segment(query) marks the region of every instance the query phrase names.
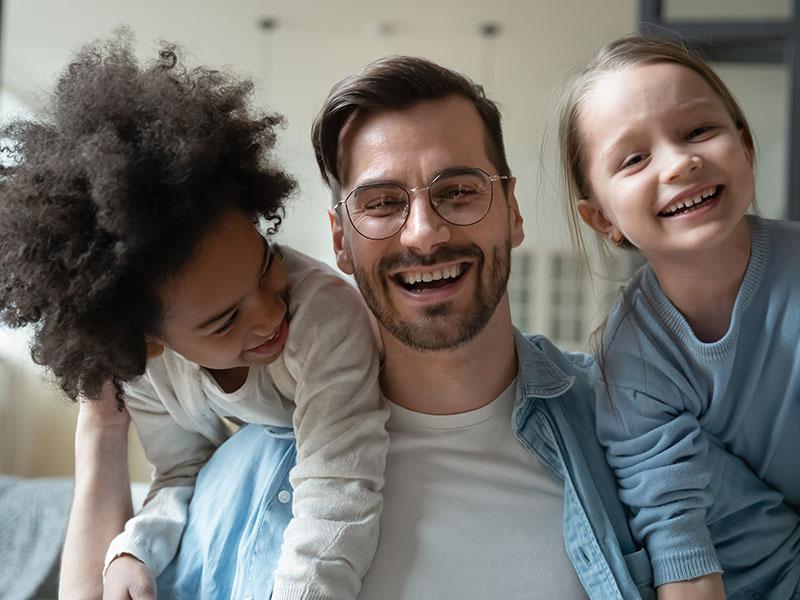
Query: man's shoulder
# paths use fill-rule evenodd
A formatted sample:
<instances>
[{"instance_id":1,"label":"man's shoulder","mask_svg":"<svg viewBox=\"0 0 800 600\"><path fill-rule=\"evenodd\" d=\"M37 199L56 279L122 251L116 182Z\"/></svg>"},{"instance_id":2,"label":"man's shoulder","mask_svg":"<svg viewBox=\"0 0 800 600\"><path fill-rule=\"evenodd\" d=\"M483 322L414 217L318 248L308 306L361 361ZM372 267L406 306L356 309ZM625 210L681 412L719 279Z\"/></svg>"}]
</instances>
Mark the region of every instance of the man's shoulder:
<instances>
[{"instance_id":1,"label":"man's shoulder","mask_svg":"<svg viewBox=\"0 0 800 600\"><path fill-rule=\"evenodd\" d=\"M517 344L519 367L518 376L521 380L523 393L526 401L532 400L554 419L553 424L557 429L567 428L593 435L594 427L595 385L599 370L594 356L586 353L564 351L544 336L517 333ZM555 417L556 414L570 413L570 419L564 421Z\"/></svg>"},{"instance_id":2,"label":"man's shoulder","mask_svg":"<svg viewBox=\"0 0 800 600\"><path fill-rule=\"evenodd\" d=\"M527 362L540 366L551 366L556 368L563 376L591 380L597 367L596 357L592 354L583 352L568 351L560 348L548 338L540 334L521 333L517 335L518 350L521 354L520 359L524 366L523 358L531 358L536 357L540 360Z\"/></svg>"}]
</instances>

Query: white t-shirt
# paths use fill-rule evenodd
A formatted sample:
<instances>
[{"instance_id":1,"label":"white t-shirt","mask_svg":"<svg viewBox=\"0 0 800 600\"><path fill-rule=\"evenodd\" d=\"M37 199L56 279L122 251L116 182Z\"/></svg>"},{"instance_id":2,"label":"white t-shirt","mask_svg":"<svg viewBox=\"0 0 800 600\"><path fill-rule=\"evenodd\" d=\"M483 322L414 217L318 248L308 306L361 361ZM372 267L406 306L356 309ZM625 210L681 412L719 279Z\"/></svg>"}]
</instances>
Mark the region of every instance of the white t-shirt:
<instances>
[{"instance_id":1,"label":"white t-shirt","mask_svg":"<svg viewBox=\"0 0 800 600\"><path fill-rule=\"evenodd\" d=\"M391 416L387 425L390 435L380 539L375 559L363 582L359 600L524 599L577 599L588 598L565 552L563 537L563 483L517 441L512 431L511 418L516 392L516 380L495 401L477 410L455 415L429 415L410 411L390 402Z\"/></svg>"}]
</instances>

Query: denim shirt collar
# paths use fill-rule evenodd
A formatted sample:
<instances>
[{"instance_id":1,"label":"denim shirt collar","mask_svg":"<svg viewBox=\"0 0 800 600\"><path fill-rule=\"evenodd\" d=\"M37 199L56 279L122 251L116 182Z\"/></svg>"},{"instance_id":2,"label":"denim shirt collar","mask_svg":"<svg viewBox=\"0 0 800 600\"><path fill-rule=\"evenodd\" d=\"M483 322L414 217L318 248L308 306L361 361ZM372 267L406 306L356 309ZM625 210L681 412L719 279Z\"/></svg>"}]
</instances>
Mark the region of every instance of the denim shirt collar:
<instances>
[{"instance_id":1,"label":"denim shirt collar","mask_svg":"<svg viewBox=\"0 0 800 600\"><path fill-rule=\"evenodd\" d=\"M564 394L572 387L575 381L575 377L564 373L559 367L536 346L529 341L520 331L515 328L514 332L518 366L518 387L522 387L522 398L553 398Z\"/></svg>"}]
</instances>

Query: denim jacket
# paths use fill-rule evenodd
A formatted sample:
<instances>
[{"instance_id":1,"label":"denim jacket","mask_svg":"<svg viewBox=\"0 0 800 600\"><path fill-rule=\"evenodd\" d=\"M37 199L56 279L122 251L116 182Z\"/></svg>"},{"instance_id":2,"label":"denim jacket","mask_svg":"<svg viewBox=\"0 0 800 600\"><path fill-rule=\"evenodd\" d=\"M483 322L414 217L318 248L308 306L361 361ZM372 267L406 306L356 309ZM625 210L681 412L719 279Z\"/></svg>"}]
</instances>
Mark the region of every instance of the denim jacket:
<instances>
[{"instance_id":1,"label":"denim jacket","mask_svg":"<svg viewBox=\"0 0 800 600\"><path fill-rule=\"evenodd\" d=\"M519 441L564 481L564 534L566 550L587 593L594 600L655 599L649 562L645 551L633 542L625 510L618 500L616 482L595 435L594 394L592 387L593 358L587 355L564 353L542 336L525 336L517 331L515 340L518 360L517 398L513 414L513 428ZM178 598L233 598L244 600L268 597L285 527L291 518L292 491L287 477L295 461L293 432L250 424L221 446L199 474L186 528L177 556L158 579L159 597Z\"/></svg>"},{"instance_id":2,"label":"denim jacket","mask_svg":"<svg viewBox=\"0 0 800 600\"><path fill-rule=\"evenodd\" d=\"M517 400L513 415L513 427L520 442L543 461L564 483L564 534L566 551L589 596L594 600L619 599L655 599L655 591L652 586L652 574L646 551L634 542L628 523L628 516L618 498L615 475L606 462L604 450L597 440L595 430L593 379L595 364L593 356L576 353L564 353L543 336L525 336L518 332L515 339L519 366Z\"/></svg>"}]
</instances>

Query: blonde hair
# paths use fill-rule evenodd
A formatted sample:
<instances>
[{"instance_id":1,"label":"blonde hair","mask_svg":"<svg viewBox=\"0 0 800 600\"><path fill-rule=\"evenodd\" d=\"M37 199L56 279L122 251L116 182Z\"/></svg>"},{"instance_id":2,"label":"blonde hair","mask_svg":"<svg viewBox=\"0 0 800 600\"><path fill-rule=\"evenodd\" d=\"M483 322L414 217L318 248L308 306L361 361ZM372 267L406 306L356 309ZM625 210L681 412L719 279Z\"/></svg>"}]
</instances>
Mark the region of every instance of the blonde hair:
<instances>
[{"instance_id":1,"label":"blonde hair","mask_svg":"<svg viewBox=\"0 0 800 600\"><path fill-rule=\"evenodd\" d=\"M611 73L636 65L664 63L674 63L688 68L700 75L723 102L724 107L737 127L741 130L743 143L754 156L754 138L743 111L727 86L705 61L681 42L640 35L629 35L607 44L571 80L561 100L559 120L559 130L561 166L567 194L567 208L571 237L580 256L587 261L586 247L581 232L581 226L577 208L578 201L589 196L589 183L585 170L587 158L584 154L584 141L578 126L579 116L589 94L603 77ZM600 250L604 250L605 237L599 236ZM623 246L629 248L634 247L625 240Z\"/></svg>"}]
</instances>

